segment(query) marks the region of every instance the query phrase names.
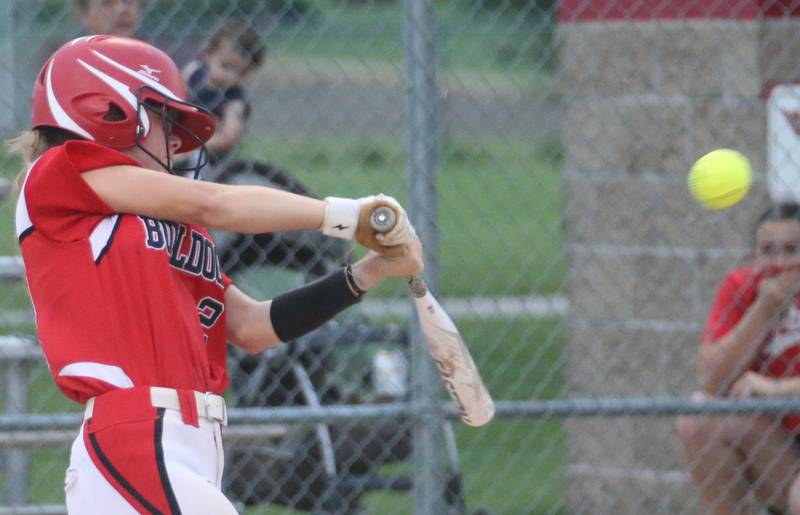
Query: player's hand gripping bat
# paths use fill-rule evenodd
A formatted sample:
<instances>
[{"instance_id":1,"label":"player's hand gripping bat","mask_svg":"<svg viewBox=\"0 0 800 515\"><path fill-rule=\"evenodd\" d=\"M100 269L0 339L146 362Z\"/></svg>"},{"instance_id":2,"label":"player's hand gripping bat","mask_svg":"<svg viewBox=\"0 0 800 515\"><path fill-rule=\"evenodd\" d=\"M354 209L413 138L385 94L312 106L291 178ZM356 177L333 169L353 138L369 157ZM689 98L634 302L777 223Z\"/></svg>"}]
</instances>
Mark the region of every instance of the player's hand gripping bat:
<instances>
[{"instance_id":1,"label":"player's hand gripping bat","mask_svg":"<svg viewBox=\"0 0 800 515\"><path fill-rule=\"evenodd\" d=\"M431 293L420 276L409 277L408 285L414 299L422 331L431 354L440 372L448 391L458 406L463 422L471 426L483 426L493 418L495 411L494 403L483 382L471 355L454 323ZM397 215L391 207L381 206L373 210L370 217L370 224L375 231L381 233L392 229L397 220Z\"/></svg>"}]
</instances>

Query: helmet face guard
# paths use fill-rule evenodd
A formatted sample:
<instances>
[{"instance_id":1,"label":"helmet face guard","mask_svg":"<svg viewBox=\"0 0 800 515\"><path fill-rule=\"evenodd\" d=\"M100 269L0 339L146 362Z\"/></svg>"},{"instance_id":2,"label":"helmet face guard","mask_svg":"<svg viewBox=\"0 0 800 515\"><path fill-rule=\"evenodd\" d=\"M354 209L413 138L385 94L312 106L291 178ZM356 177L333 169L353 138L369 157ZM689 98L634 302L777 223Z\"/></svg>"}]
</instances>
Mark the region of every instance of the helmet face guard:
<instances>
[{"instance_id":1,"label":"helmet face guard","mask_svg":"<svg viewBox=\"0 0 800 515\"><path fill-rule=\"evenodd\" d=\"M142 86L137 93L137 122L135 140L135 145L148 155L169 173L184 176L187 172L191 172L194 179L198 179L201 169L208 164L208 151L204 142L185 121L188 113L196 114L198 111L212 117L214 116L202 108L191 103L163 96L149 86ZM164 140L166 161L161 160L142 145L142 140L149 134L151 125L151 115L155 116L161 121L164 133ZM169 142L170 138L174 133L182 142L176 154L180 154L183 148L197 149L187 161L177 161L184 164L176 164Z\"/></svg>"}]
</instances>

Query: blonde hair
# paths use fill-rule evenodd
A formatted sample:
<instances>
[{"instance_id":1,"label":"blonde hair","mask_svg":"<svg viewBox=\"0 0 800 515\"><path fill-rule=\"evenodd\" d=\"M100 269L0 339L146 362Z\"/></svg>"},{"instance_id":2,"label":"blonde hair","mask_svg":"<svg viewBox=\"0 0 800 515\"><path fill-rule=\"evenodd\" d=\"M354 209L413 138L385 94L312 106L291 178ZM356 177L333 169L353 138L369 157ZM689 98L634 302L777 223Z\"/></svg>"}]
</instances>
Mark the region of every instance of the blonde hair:
<instances>
[{"instance_id":1,"label":"blonde hair","mask_svg":"<svg viewBox=\"0 0 800 515\"><path fill-rule=\"evenodd\" d=\"M31 164L46 151L51 148L58 146L70 140L83 139L65 130L53 127L42 127L32 130L23 132L5 142L8 149L14 154L18 155L23 160L23 167L17 176L16 183L17 191L21 188Z\"/></svg>"},{"instance_id":2,"label":"blonde hair","mask_svg":"<svg viewBox=\"0 0 800 515\"><path fill-rule=\"evenodd\" d=\"M41 153L36 150L41 144L41 139L37 133L33 131L26 131L6 141L6 145L10 152L20 157L23 162L23 166L18 175L15 183L17 191L21 188L30 165Z\"/></svg>"}]
</instances>

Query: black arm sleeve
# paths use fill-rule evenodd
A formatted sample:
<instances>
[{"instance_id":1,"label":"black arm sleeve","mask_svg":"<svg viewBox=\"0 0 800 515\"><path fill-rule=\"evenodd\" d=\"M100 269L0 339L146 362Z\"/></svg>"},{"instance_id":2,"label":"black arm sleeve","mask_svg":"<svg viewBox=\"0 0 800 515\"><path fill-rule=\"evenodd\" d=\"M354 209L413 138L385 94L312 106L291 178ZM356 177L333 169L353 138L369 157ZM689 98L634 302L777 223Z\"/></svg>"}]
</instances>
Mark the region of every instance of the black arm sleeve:
<instances>
[{"instance_id":1,"label":"black arm sleeve","mask_svg":"<svg viewBox=\"0 0 800 515\"><path fill-rule=\"evenodd\" d=\"M345 270L339 270L306 285L275 297L272 301L269 314L274 331L283 343L295 339L316 329L347 308L360 301L360 295L356 295L348 284Z\"/></svg>"}]
</instances>

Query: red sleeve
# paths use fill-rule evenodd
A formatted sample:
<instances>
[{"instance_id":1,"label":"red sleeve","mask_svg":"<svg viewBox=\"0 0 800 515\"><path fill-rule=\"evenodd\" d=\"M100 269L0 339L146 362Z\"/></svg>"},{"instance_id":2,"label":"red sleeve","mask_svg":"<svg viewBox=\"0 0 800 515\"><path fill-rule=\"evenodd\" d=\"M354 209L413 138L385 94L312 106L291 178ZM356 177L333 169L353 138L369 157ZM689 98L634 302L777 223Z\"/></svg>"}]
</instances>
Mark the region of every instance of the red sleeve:
<instances>
[{"instance_id":1,"label":"red sleeve","mask_svg":"<svg viewBox=\"0 0 800 515\"><path fill-rule=\"evenodd\" d=\"M703 343L713 342L725 335L739 322L756 298L757 290L758 276L749 269L739 269L730 273L719 288L715 301L709 314L705 331L702 339Z\"/></svg>"},{"instance_id":2,"label":"red sleeve","mask_svg":"<svg viewBox=\"0 0 800 515\"><path fill-rule=\"evenodd\" d=\"M25 183L23 193L34 229L51 239L59 241L75 241L87 238L100 219L115 213L88 185L80 175L84 172L113 165L127 165L140 166L135 160L115 150L87 141L71 141L47 151L32 166Z\"/></svg>"},{"instance_id":3,"label":"red sleeve","mask_svg":"<svg viewBox=\"0 0 800 515\"><path fill-rule=\"evenodd\" d=\"M235 282L226 274L222 273L223 287L223 289L227 289L230 285L235 285Z\"/></svg>"}]
</instances>

